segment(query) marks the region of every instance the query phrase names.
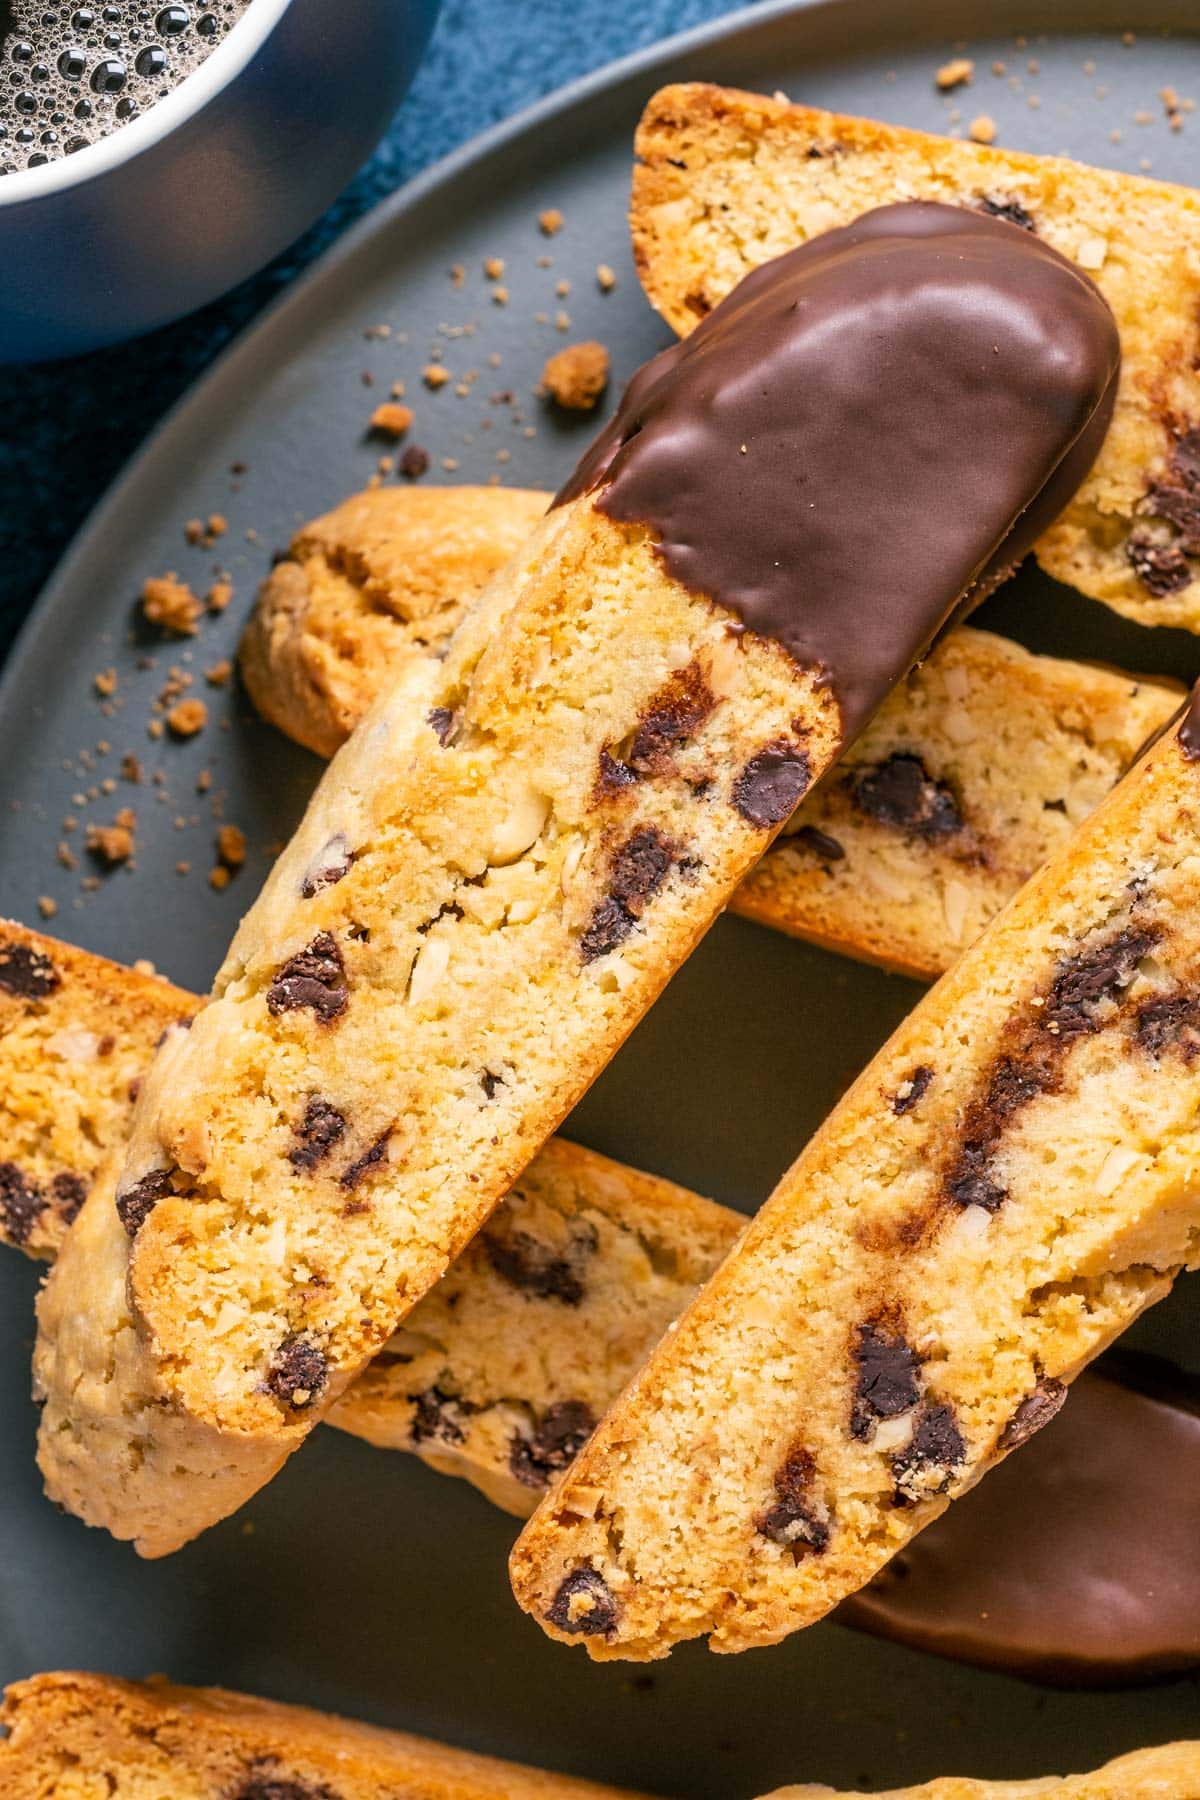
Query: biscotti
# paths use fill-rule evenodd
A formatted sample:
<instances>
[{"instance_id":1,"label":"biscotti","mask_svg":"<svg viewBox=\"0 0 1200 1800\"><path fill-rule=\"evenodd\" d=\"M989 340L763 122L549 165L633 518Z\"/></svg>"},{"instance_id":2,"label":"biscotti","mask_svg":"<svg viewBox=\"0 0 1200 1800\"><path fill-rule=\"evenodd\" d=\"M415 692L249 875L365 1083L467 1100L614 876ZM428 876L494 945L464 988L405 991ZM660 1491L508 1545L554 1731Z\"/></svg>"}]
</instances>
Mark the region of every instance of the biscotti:
<instances>
[{"instance_id":1,"label":"biscotti","mask_svg":"<svg viewBox=\"0 0 1200 1800\"><path fill-rule=\"evenodd\" d=\"M580 1448L602 1413L735 1241L746 1219L674 1185L556 1138L545 1144L483 1229L329 1414L329 1422L382 1448L412 1451L439 1471L469 1480L499 1506L524 1517Z\"/></svg>"},{"instance_id":2,"label":"biscotti","mask_svg":"<svg viewBox=\"0 0 1200 1800\"><path fill-rule=\"evenodd\" d=\"M1014 1781L945 1777L900 1790L876 1791L873 1796L810 1785L792 1786L774 1792L763 1800L818 1800L840 1793L840 1800L1041 1800L1041 1796L1051 1800L1193 1800L1200 1792L1200 1742L1183 1741L1128 1753L1089 1773L1062 1777L1054 1776Z\"/></svg>"},{"instance_id":3,"label":"biscotti","mask_svg":"<svg viewBox=\"0 0 1200 1800\"><path fill-rule=\"evenodd\" d=\"M10 1685L0 1712L0 1789L7 1800L215 1800L623 1800L619 1790L450 1748L404 1733L215 1688L187 1688L161 1680L139 1683L94 1674L52 1673Z\"/></svg>"},{"instance_id":4,"label":"biscotti","mask_svg":"<svg viewBox=\"0 0 1200 1800\"><path fill-rule=\"evenodd\" d=\"M950 634L893 694L844 759L840 772L804 800L771 851L735 892L729 910L802 938L923 979L934 979L1121 776L1138 750L1183 699L1173 684L1027 652L1005 640L965 627ZM518 490L409 488L362 494L300 533L265 585L241 651L247 684L263 716L312 749L333 750L411 656L440 652L462 609L520 541L551 497ZM420 642L398 622L414 611L413 584L423 599Z\"/></svg>"},{"instance_id":5,"label":"biscotti","mask_svg":"<svg viewBox=\"0 0 1200 1800\"><path fill-rule=\"evenodd\" d=\"M657 1341L732 1247L746 1219L674 1185L553 1138L518 1179L487 1225L333 1409L328 1422L383 1448L413 1452L441 1473L466 1479L508 1511L527 1516ZM1116 1367L1087 1372L1075 1386L1071 1403L1011 1470L1000 1470L966 1505L953 1508L838 1609L840 1620L927 1650L1050 1682L1082 1686L1143 1679L1200 1662L1200 1616L1193 1581L1200 1516L1200 1405L1195 1382L1164 1366L1122 1355ZM89 1245L88 1313L123 1315L124 1246L111 1210L111 1189L95 1201L80 1234L111 1245L110 1278L101 1246ZM23 932L27 949L85 986L96 975L120 1012L126 970ZM47 1117L73 1118L73 1062L50 1057L38 1092ZM58 1437L59 1475L87 1443L68 1446L73 1421L56 1400L45 1429ZM84 1368L84 1409L93 1424L104 1416L98 1372ZM39 1361L55 1353L63 1323L47 1299ZM73 1168L87 1165L95 1146L68 1136L60 1144ZM66 1226L54 1212L42 1237L49 1252ZM79 1462L78 1510L87 1512L85 1455ZM1155 1530L1130 1532L1129 1520L1154 1513ZM8 1127L0 1094L0 1150Z\"/></svg>"},{"instance_id":6,"label":"biscotti","mask_svg":"<svg viewBox=\"0 0 1200 1800\"><path fill-rule=\"evenodd\" d=\"M83 1203L106 1156L125 1146L137 1084L167 1026L192 1014L199 1002L165 981L110 962L13 923L0 920L0 1239L39 1257L51 1255Z\"/></svg>"},{"instance_id":7,"label":"biscotti","mask_svg":"<svg viewBox=\"0 0 1200 1800\"><path fill-rule=\"evenodd\" d=\"M889 201L934 200L990 212L1019 223L1087 268L1112 307L1121 332L1124 372L1113 426L1093 471L1061 518L1044 532L1035 551L1046 572L1142 623L1200 629L1200 199L1189 189L1046 157L955 141L712 85L667 86L651 99L638 127L631 213L634 254L648 297L676 331L687 332L759 262Z\"/></svg>"},{"instance_id":8,"label":"biscotti","mask_svg":"<svg viewBox=\"0 0 1200 1800\"><path fill-rule=\"evenodd\" d=\"M733 1651L776 1640L817 1619L872 1577L920 1529L1055 1414L1077 1372L1200 1255L1200 702L1194 697L1183 724L1165 736L928 995L833 1111L707 1288L663 1342L522 1535L511 1563L517 1598L554 1636L584 1641L594 1657L656 1658L683 1639L708 1634L712 1648Z\"/></svg>"},{"instance_id":9,"label":"biscotti","mask_svg":"<svg viewBox=\"0 0 1200 1800\"><path fill-rule=\"evenodd\" d=\"M549 502L549 496L521 489L407 486L364 491L301 529L262 586L239 651L240 668L249 694L262 715L292 738L326 758L333 755L407 659L441 649L469 605L528 536Z\"/></svg>"},{"instance_id":10,"label":"biscotti","mask_svg":"<svg viewBox=\"0 0 1200 1800\"><path fill-rule=\"evenodd\" d=\"M627 1034L801 797L953 613L1002 575L1039 519L1072 492L1109 414L1119 355L1110 313L1078 270L1009 224L924 206L881 215L761 270L687 342L653 360L529 544L466 616L442 660L413 665L344 747L233 945L211 1003L161 1050L143 1086L115 1204L129 1243L127 1293L142 1373L107 1384L106 1405L128 1398L127 1428L141 1460L96 1458L88 1493L90 1511L149 1555L175 1548L272 1475L476 1232L524 1165ZM74 1254L87 1208L47 1290L77 1335L104 1331L74 1301L87 1261ZM114 1366L111 1344L71 1358L62 1335L44 1392L77 1395L82 1366ZM788 502L798 461L828 503L801 522ZM899 504L940 519L895 553ZM870 387L873 420L841 397L848 379ZM42 1430L41 1462L54 1492L57 1435ZM155 1422L175 1441L166 1493Z\"/></svg>"}]
</instances>

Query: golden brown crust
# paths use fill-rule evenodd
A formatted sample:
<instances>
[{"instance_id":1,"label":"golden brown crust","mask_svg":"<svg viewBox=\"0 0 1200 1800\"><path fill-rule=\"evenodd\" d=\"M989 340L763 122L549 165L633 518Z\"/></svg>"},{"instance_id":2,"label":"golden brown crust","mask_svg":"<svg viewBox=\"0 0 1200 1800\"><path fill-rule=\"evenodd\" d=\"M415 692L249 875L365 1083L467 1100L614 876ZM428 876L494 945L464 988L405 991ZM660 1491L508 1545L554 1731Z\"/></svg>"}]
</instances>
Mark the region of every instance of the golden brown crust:
<instances>
[{"instance_id":1,"label":"golden brown crust","mask_svg":"<svg viewBox=\"0 0 1200 1800\"><path fill-rule=\"evenodd\" d=\"M703 83L666 86L650 100L637 131L631 217L635 259L648 297L676 331L686 334L751 267L876 206L910 198L997 209L1030 227L1089 271L1111 305L1121 332L1124 370L1114 422L1095 468L1069 508L1036 547L1046 571L1139 622L1200 629L1200 557L1185 551L1200 531L1200 437L1189 439L1200 423L1200 200L1191 190L1077 164L945 139ZM1156 483L1171 491L1165 500L1148 497Z\"/></svg>"},{"instance_id":2,"label":"golden brown crust","mask_svg":"<svg viewBox=\"0 0 1200 1800\"><path fill-rule=\"evenodd\" d=\"M618 1790L450 1748L425 1739L302 1708L256 1699L221 1689L180 1687L159 1679L142 1684L92 1674L53 1673L11 1685L6 1692L0 1722L8 1734L0 1743L0 1784L6 1800L162 1800L258 1800L285 1789L291 1800L623 1800Z\"/></svg>"},{"instance_id":3,"label":"golden brown crust","mask_svg":"<svg viewBox=\"0 0 1200 1800\"><path fill-rule=\"evenodd\" d=\"M544 511L549 497L534 491L485 487L410 487L383 487L358 494L297 532L288 555L265 580L240 648L240 665L247 689L262 715L298 742L327 758L335 753L386 682L396 675L407 658L445 642L468 606L525 539Z\"/></svg>"}]
</instances>

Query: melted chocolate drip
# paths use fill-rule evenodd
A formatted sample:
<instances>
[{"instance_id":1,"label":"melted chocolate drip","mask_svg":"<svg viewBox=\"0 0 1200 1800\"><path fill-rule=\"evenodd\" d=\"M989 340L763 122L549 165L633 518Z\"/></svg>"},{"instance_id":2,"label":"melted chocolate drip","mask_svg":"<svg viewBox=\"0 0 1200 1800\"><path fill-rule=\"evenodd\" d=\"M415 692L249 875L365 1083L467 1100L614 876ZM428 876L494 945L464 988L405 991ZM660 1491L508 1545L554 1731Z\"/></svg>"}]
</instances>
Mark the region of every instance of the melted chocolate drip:
<instances>
[{"instance_id":1,"label":"melted chocolate drip","mask_svg":"<svg viewBox=\"0 0 1200 1800\"><path fill-rule=\"evenodd\" d=\"M843 1603L835 1616L842 1622L926 1651L1059 1686L1110 1686L1134 1683L1200 1664L1200 1380L1150 1358L1120 1352L1076 1380L1060 1412L1035 1437L910 1543L866 1589Z\"/></svg>"},{"instance_id":2,"label":"melted chocolate drip","mask_svg":"<svg viewBox=\"0 0 1200 1800\"><path fill-rule=\"evenodd\" d=\"M754 632L780 642L800 666L820 671L839 703L844 739L849 740L948 622L1006 575L1069 500L1095 459L1111 415L1120 355L1116 325L1097 289L1076 267L1025 230L1002 219L934 203L882 207L763 266L749 275L683 342L664 351L634 376L616 413L558 497L559 504L598 488L597 507L616 520L648 526L670 575L732 611Z\"/></svg>"}]
</instances>

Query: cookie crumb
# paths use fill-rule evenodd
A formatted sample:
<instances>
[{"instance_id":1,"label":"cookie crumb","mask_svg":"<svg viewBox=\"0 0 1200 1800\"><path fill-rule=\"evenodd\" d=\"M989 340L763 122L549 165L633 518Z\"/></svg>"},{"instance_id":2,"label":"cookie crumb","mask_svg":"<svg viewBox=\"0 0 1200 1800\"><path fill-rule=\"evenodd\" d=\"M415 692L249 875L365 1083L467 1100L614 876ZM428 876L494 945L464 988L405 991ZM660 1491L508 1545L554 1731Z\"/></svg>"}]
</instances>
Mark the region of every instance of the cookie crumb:
<instances>
[{"instance_id":1,"label":"cookie crumb","mask_svg":"<svg viewBox=\"0 0 1200 1800\"><path fill-rule=\"evenodd\" d=\"M547 237L553 237L562 229L564 222L563 214L557 208L548 208L538 214L538 226L543 235Z\"/></svg>"},{"instance_id":2,"label":"cookie crumb","mask_svg":"<svg viewBox=\"0 0 1200 1800\"><path fill-rule=\"evenodd\" d=\"M559 406L570 411L588 411L595 407L609 380L609 355L605 346L597 341L584 341L564 348L549 358L542 371L541 388Z\"/></svg>"},{"instance_id":3,"label":"cookie crumb","mask_svg":"<svg viewBox=\"0 0 1200 1800\"><path fill-rule=\"evenodd\" d=\"M968 130L969 136L973 142L987 145L993 143L997 135L997 128L993 119L989 115L981 114L971 121Z\"/></svg>"},{"instance_id":4,"label":"cookie crumb","mask_svg":"<svg viewBox=\"0 0 1200 1800\"><path fill-rule=\"evenodd\" d=\"M962 85L969 85L973 79L974 65L972 59L959 57L951 60L941 66L936 72L935 81L939 90L948 91Z\"/></svg>"},{"instance_id":5,"label":"cookie crumb","mask_svg":"<svg viewBox=\"0 0 1200 1800\"><path fill-rule=\"evenodd\" d=\"M216 840L218 861L231 870L239 868L244 864L246 856L246 842L244 833L235 825L225 824L218 831Z\"/></svg>"},{"instance_id":6,"label":"cookie crumb","mask_svg":"<svg viewBox=\"0 0 1200 1800\"><path fill-rule=\"evenodd\" d=\"M94 677L93 685L97 694L105 698L111 697L116 691L118 683L117 670L113 667L97 673Z\"/></svg>"},{"instance_id":7,"label":"cookie crumb","mask_svg":"<svg viewBox=\"0 0 1200 1800\"><path fill-rule=\"evenodd\" d=\"M208 710L204 701L197 698L190 698L179 701L167 714L166 723L173 736L180 738L189 738L199 733L208 722Z\"/></svg>"},{"instance_id":8,"label":"cookie crumb","mask_svg":"<svg viewBox=\"0 0 1200 1800\"><path fill-rule=\"evenodd\" d=\"M406 448L399 460L399 473L409 479L416 479L425 474L429 466L429 456L424 448L413 443Z\"/></svg>"},{"instance_id":9,"label":"cookie crumb","mask_svg":"<svg viewBox=\"0 0 1200 1800\"><path fill-rule=\"evenodd\" d=\"M134 851L134 839L135 817L130 809L122 809L110 827L91 825L87 827L86 844L88 852L107 866L112 867L128 862Z\"/></svg>"},{"instance_id":10,"label":"cookie crumb","mask_svg":"<svg viewBox=\"0 0 1200 1800\"><path fill-rule=\"evenodd\" d=\"M466 277L466 266L460 263L456 263L451 266L449 273L452 284L456 289L463 287Z\"/></svg>"},{"instance_id":11,"label":"cookie crumb","mask_svg":"<svg viewBox=\"0 0 1200 1800\"><path fill-rule=\"evenodd\" d=\"M206 596L206 603L209 611L215 614L220 614L227 608L234 594L233 583L223 580L214 583L209 589Z\"/></svg>"},{"instance_id":12,"label":"cookie crumb","mask_svg":"<svg viewBox=\"0 0 1200 1800\"><path fill-rule=\"evenodd\" d=\"M596 277L597 283L602 292L607 293L612 291L617 284L617 276L611 266L605 263L599 263L596 269Z\"/></svg>"},{"instance_id":13,"label":"cookie crumb","mask_svg":"<svg viewBox=\"0 0 1200 1800\"><path fill-rule=\"evenodd\" d=\"M509 293L506 286L498 285L493 288L491 297L494 304L501 306L507 305L509 298Z\"/></svg>"},{"instance_id":14,"label":"cookie crumb","mask_svg":"<svg viewBox=\"0 0 1200 1800\"><path fill-rule=\"evenodd\" d=\"M505 271L505 264L502 258L491 256L484 260L484 271L487 278L494 281L502 278Z\"/></svg>"},{"instance_id":15,"label":"cookie crumb","mask_svg":"<svg viewBox=\"0 0 1200 1800\"><path fill-rule=\"evenodd\" d=\"M171 572L163 576L149 578L143 585L141 600L143 614L148 622L177 635L195 635L198 629L198 622L202 609L201 603L192 590Z\"/></svg>"},{"instance_id":16,"label":"cookie crumb","mask_svg":"<svg viewBox=\"0 0 1200 1800\"><path fill-rule=\"evenodd\" d=\"M207 669L205 673L206 682L213 687L221 687L227 684L232 674L232 663L227 659L218 662Z\"/></svg>"},{"instance_id":17,"label":"cookie crumb","mask_svg":"<svg viewBox=\"0 0 1200 1800\"><path fill-rule=\"evenodd\" d=\"M228 867L217 865L210 871L208 879L211 887L218 892L223 891L228 888L231 878L231 873Z\"/></svg>"},{"instance_id":18,"label":"cookie crumb","mask_svg":"<svg viewBox=\"0 0 1200 1800\"><path fill-rule=\"evenodd\" d=\"M49 920L55 917L59 909L58 902L48 895L40 895L37 901L39 912L44 919Z\"/></svg>"},{"instance_id":19,"label":"cookie crumb","mask_svg":"<svg viewBox=\"0 0 1200 1800\"><path fill-rule=\"evenodd\" d=\"M122 779L134 784L141 783L143 775L142 766L139 759L131 752L127 752L121 759L120 772Z\"/></svg>"},{"instance_id":20,"label":"cookie crumb","mask_svg":"<svg viewBox=\"0 0 1200 1800\"><path fill-rule=\"evenodd\" d=\"M393 402L380 404L370 416L370 431L398 440L409 428L413 422L413 413L407 406Z\"/></svg>"},{"instance_id":21,"label":"cookie crumb","mask_svg":"<svg viewBox=\"0 0 1200 1800\"><path fill-rule=\"evenodd\" d=\"M447 384L451 379L449 371L442 364L430 363L422 370L422 377L427 387L435 391Z\"/></svg>"}]
</instances>

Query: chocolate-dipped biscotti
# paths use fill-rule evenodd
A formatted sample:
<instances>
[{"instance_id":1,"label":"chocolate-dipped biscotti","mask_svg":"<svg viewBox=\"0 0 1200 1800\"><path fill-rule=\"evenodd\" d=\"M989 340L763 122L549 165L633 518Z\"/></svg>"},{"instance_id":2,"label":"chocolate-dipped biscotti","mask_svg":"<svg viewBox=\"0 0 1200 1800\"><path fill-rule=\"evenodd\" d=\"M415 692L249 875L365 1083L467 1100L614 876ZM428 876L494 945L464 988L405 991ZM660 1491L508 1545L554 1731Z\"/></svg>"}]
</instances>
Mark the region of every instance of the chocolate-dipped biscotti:
<instances>
[{"instance_id":1,"label":"chocolate-dipped biscotti","mask_svg":"<svg viewBox=\"0 0 1200 1800\"><path fill-rule=\"evenodd\" d=\"M0 1709L0 1789L7 1800L250 1800L634 1800L623 1791L454 1749L400 1732L218 1689L176 1686L160 1679L142 1683L90 1674L52 1672L10 1685Z\"/></svg>"},{"instance_id":2,"label":"chocolate-dipped biscotti","mask_svg":"<svg viewBox=\"0 0 1200 1800\"><path fill-rule=\"evenodd\" d=\"M1035 551L1046 572L1142 623L1200 629L1200 202L1193 190L1050 158L947 139L706 84L667 86L650 100L637 131L631 217L634 254L649 300L678 332L686 333L758 263L885 203L933 200L1007 218L1056 247L1090 272L1115 313L1122 339L1123 375L1113 425L1095 467L1061 517L1048 523Z\"/></svg>"},{"instance_id":3,"label":"chocolate-dipped biscotti","mask_svg":"<svg viewBox=\"0 0 1200 1800\"><path fill-rule=\"evenodd\" d=\"M1165 736L917 1007L826 1121L707 1288L666 1338L526 1529L512 1556L516 1596L553 1635L584 1642L595 1657L653 1658L695 1635L728 1652L774 1641L819 1618L861 1586L947 1505L1056 1414L1077 1371L1200 1258L1200 935L1200 699L1194 696L1183 724Z\"/></svg>"},{"instance_id":4,"label":"chocolate-dipped biscotti","mask_svg":"<svg viewBox=\"0 0 1200 1800\"><path fill-rule=\"evenodd\" d=\"M329 1422L382 1448L413 1452L439 1472L469 1480L497 1505L525 1517L739 1236L746 1219L678 1187L556 1137L531 1161L485 1227L328 1415ZM927 1650L1049 1682L1088 1686L1135 1681L1199 1663L1200 1405L1196 1381L1164 1365L1124 1355L1079 1379L1067 1408L1020 1458L933 1524L837 1611L837 1619ZM10 961L70 984L72 1032L120 1016L130 1032L97 1060L104 1070L148 1061L160 1030L196 1004L190 995L39 935L13 928L4 943L25 953ZM33 1136L23 1180L46 1161L50 1131L59 1160L91 1181L98 1151L120 1148L133 1105L127 1090L105 1089L107 1105L80 1105L77 1083L93 1094L94 1062L59 1056L36 1031L42 1003L28 1000L30 1055L43 1130ZM98 1228L114 1249L106 1283L103 1259L88 1250L88 1311L123 1313L124 1259L111 1223L111 1190L95 1200L83 1236ZM21 1082L0 1087L0 1157L25 1124ZM52 1255L67 1230L61 1209L36 1213L40 1252ZM56 1349L63 1323L47 1306L40 1361ZM81 1444L79 1508L86 1514L86 1457ZM1130 1530L1130 1520L1152 1518L1155 1528ZM60 1444L60 1483L69 1451Z\"/></svg>"},{"instance_id":5,"label":"chocolate-dipped biscotti","mask_svg":"<svg viewBox=\"0 0 1200 1800\"><path fill-rule=\"evenodd\" d=\"M1093 286L1067 261L1008 223L938 207L889 209L759 271L687 342L650 363L532 541L463 621L442 661L413 665L340 753L232 947L209 1006L163 1047L144 1084L114 1206L127 1246L132 1358L114 1356L111 1321L74 1304L89 1259L62 1257L46 1289L45 1309L73 1327L39 1366L56 1429L41 1433L41 1463L54 1494L61 1451L87 1441L91 1406L112 1438L123 1422L140 1460L93 1456L87 1490L90 1513L150 1555L172 1550L249 1494L295 1449L479 1228L518 1173L639 1018L787 816L956 610L988 589L1081 480L1108 420L1120 353L1111 316ZM898 551L895 520L921 521Z\"/></svg>"},{"instance_id":6,"label":"chocolate-dipped biscotti","mask_svg":"<svg viewBox=\"0 0 1200 1800\"><path fill-rule=\"evenodd\" d=\"M1183 698L1174 684L1029 652L992 634L963 627L949 634L892 694L843 759L837 774L806 796L770 852L734 893L729 910L802 938L926 980L935 978L1110 788ZM463 611L514 549L551 496L492 488L408 488L361 494L298 533L287 558L267 578L242 646L243 671L260 712L299 742L329 752L339 746L381 691L413 657L440 652ZM407 622L419 619L419 641Z\"/></svg>"},{"instance_id":7,"label":"chocolate-dipped biscotti","mask_svg":"<svg viewBox=\"0 0 1200 1800\"><path fill-rule=\"evenodd\" d=\"M1183 1741L1130 1752L1089 1773L1007 1781L948 1776L900 1790L876 1791L873 1796L834 1790L820 1785L790 1786L767 1796L763 1800L823 1800L839 1791L841 1800L1043 1800L1163 1800L1189 1800L1200 1791L1200 1742Z\"/></svg>"}]
</instances>

